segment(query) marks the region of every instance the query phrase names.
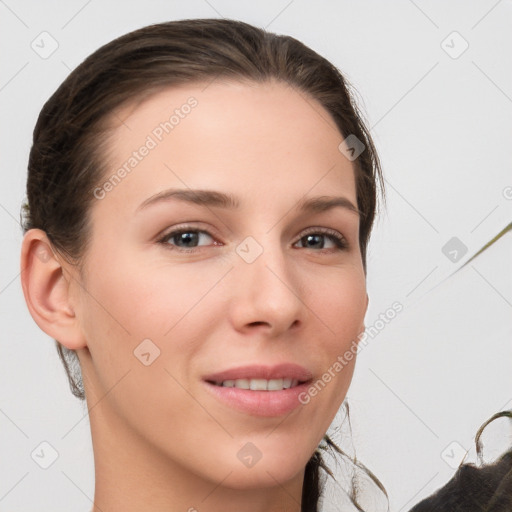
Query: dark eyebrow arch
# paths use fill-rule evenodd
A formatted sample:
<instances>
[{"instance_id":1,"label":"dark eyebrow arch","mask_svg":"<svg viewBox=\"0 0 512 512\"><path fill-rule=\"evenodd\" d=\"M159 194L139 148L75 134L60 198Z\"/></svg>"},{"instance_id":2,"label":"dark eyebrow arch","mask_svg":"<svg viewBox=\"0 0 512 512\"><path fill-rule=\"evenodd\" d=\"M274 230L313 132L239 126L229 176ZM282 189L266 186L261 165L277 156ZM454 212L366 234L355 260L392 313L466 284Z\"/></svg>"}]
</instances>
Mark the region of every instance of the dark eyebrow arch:
<instances>
[{"instance_id":1,"label":"dark eyebrow arch","mask_svg":"<svg viewBox=\"0 0 512 512\"><path fill-rule=\"evenodd\" d=\"M214 190L168 189L151 196L138 206L137 212L157 203L174 199L206 207L217 207L232 210L240 209L240 202L235 196ZM340 207L357 214L361 217L362 213L348 198L338 196L316 196L318 197L302 198L296 205L295 210L302 212L320 213L332 209L336 207Z\"/></svg>"}]
</instances>

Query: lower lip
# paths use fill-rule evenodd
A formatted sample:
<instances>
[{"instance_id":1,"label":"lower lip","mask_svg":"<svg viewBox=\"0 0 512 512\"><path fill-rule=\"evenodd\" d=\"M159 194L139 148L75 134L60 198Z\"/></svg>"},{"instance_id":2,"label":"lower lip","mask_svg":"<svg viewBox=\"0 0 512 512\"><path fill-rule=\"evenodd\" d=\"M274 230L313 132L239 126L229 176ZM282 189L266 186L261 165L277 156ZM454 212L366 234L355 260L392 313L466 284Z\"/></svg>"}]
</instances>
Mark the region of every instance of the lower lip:
<instances>
[{"instance_id":1,"label":"lower lip","mask_svg":"<svg viewBox=\"0 0 512 512\"><path fill-rule=\"evenodd\" d=\"M208 382L204 382L208 391L218 398L222 402L231 407L252 415L266 417L272 417L281 416L289 413L302 404L299 399L300 394L307 391L309 384L308 382L297 385L297 386L279 391L256 391L230 387L219 386Z\"/></svg>"}]
</instances>

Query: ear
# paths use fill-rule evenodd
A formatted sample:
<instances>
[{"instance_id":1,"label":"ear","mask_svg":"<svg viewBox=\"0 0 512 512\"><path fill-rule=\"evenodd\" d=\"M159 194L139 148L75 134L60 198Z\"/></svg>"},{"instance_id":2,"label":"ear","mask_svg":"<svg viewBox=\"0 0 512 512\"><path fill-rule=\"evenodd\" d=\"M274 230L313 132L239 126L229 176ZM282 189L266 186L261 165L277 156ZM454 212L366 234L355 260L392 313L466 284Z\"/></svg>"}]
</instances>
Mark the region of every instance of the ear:
<instances>
[{"instance_id":1,"label":"ear","mask_svg":"<svg viewBox=\"0 0 512 512\"><path fill-rule=\"evenodd\" d=\"M53 250L52 245L45 232L39 229L31 229L24 235L21 254L21 282L25 300L31 315L36 323L43 331L69 349L76 350L86 346L86 341L79 327L79 323L71 303L70 290L72 277L65 278L63 263L59 255Z\"/></svg>"}]
</instances>

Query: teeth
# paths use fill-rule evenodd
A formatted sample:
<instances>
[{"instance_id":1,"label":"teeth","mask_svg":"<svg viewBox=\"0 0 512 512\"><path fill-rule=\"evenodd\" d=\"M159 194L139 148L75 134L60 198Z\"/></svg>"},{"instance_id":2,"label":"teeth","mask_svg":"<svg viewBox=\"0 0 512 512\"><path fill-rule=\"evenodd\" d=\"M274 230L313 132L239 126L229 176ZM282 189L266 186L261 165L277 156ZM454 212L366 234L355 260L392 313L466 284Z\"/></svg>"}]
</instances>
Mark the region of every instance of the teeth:
<instances>
[{"instance_id":1,"label":"teeth","mask_svg":"<svg viewBox=\"0 0 512 512\"><path fill-rule=\"evenodd\" d=\"M242 389L250 389L250 381L247 379L238 379L234 381L234 387Z\"/></svg>"},{"instance_id":2,"label":"teeth","mask_svg":"<svg viewBox=\"0 0 512 512\"><path fill-rule=\"evenodd\" d=\"M285 389L290 388L292 383L292 379L288 378L284 378L286 379L283 379L283 386Z\"/></svg>"},{"instance_id":3,"label":"teeth","mask_svg":"<svg viewBox=\"0 0 512 512\"><path fill-rule=\"evenodd\" d=\"M245 379L227 380L217 384L223 387L233 387L241 389L264 391L278 391L292 387L298 386L298 379L285 378L283 379Z\"/></svg>"},{"instance_id":4,"label":"teeth","mask_svg":"<svg viewBox=\"0 0 512 512\"><path fill-rule=\"evenodd\" d=\"M273 379L266 382L264 381L266 385L266 389L270 391L277 390L281 390L284 388L283 383L283 379Z\"/></svg>"},{"instance_id":5,"label":"teeth","mask_svg":"<svg viewBox=\"0 0 512 512\"><path fill-rule=\"evenodd\" d=\"M268 382L264 379L251 379L250 382L250 389L253 390L267 390L267 384Z\"/></svg>"}]
</instances>

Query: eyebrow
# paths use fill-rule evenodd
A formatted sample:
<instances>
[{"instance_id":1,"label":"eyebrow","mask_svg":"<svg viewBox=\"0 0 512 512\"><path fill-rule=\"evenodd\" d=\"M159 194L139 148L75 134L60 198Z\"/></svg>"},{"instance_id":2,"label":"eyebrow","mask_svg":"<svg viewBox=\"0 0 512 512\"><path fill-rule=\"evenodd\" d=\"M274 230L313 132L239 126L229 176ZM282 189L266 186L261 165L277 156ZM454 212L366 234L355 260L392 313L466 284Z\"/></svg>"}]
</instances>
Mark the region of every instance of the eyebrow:
<instances>
[{"instance_id":1,"label":"eyebrow","mask_svg":"<svg viewBox=\"0 0 512 512\"><path fill-rule=\"evenodd\" d=\"M178 200L206 207L215 207L233 210L240 208L240 201L233 195L211 190L173 189L168 189L151 196L138 206L137 212L157 203ZM362 213L348 198L340 196L317 196L315 197L303 198L299 200L295 208L300 212L318 213L330 210L337 207L342 208L362 216Z\"/></svg>"}]
</instances>

